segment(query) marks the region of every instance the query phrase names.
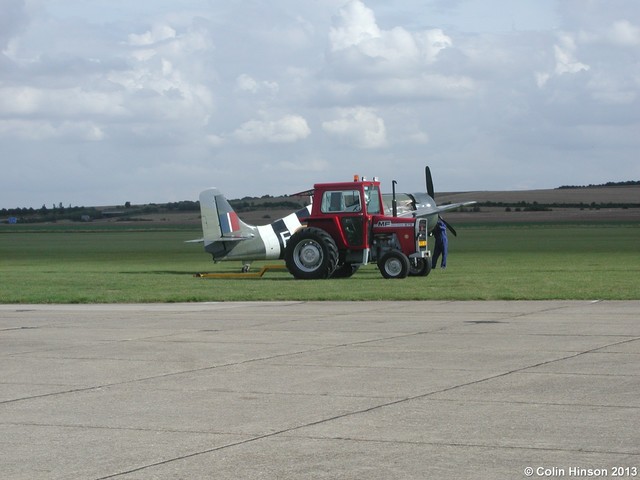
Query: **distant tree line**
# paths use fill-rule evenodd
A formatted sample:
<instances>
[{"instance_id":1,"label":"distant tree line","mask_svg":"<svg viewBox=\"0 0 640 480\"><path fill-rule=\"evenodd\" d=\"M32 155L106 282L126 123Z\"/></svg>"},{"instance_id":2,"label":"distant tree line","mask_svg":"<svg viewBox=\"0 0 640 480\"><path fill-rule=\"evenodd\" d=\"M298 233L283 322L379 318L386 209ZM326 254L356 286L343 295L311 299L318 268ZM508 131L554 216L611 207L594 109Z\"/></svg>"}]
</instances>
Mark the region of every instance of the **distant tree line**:
<instances>
[{"instance_id":1,"label":"distant tree line","mask_svg":"<svg viewBox=\"0 0 640 480\"><path fill-rule=\"evenodd\" d=\"M4 218L11 217L15 217L19 223L55 222L59 220L86 221L100 216L100 212L96 208L90 207L75 207L71 206L65 207L61 203L58 205L53 205L51 209L44 205L39 209L27 208L0 209L0 217Z\"/></svg>"},{"instance_id":2,"label":"distant tree line","mask_svg":"<svg viewBox=\"0 0 640 480\"><path fill-rule=\"evenodd\" d=\"M62 220L67 220L81 222L106 217L128 218L134 215L179 212L200 212L200 206L199 201L192 201L187 200L162 204L153 203L133 206L127 201L121 206L117 206L106 209L101 209L93 207L65 207L61 204L53 204L51 208L44 205L39 209L29 208L22 208L0 209L0 218L5 219L13 217L20 223L56 222ZM303 203L290 200L280 200L268 195L261 197L245 197L241 199L232 200L228 201L237 212L244 212L282 208L296 210L305 207Z\"/></svg>"},{"instance_id":3,"label":"distant tree line","mask_svg":"<svg viewBox=\"0 0 640 480\"><path fill-rule=\"evenodd\" d=\"M608 182L604 184L592 184L585 186L561 186L557 189L574 189L587 188L608 187L631 186L636 186L640 185L640 181L625 181L623 182Z\"/></svg>"},{"instance_id":4,"label":"distant tree line","mask_svg":"<svg viewBox=\"0 0 640 480\"><path fill-rule=\"evenodd\" d=\"M602 203L592 202L588 204L584 202L574 203L557 202L549 203L527 202L523 201L517 202L501 202L485 201L483 202L478 202L476 206L483 207L502 207L519 211L549 211L555 208L575 208L583 210L588 209L619 208L623 209L634 208L640 208L640 203L618 203L614 202Z\"/></svg>"},{"instance_id":5,"label":"distant tree line","mask_svg":"<svg viewBox=\"0 0 640 480\"><path fill-rule=\"evenodd\" d=\"M199 201L180 201L178 202L174 202L161 205L167 211L181 211L179 212L188 211L199 211Z\"/></svg>"},{"instance_id":6,"label":"distant tree line","mask_svg":"<svg viewBox=\"0 0 640 480\"><path fill-rule=\"evenodd\" d=\"M303 208L305 206L302 202L287 200L257 201L265 198L259 199L246 197L242 199L230 200L229 203L237 212L244 212L269 209L280 209L278 208L296 210Z\"/></svg>"}]
</instances>

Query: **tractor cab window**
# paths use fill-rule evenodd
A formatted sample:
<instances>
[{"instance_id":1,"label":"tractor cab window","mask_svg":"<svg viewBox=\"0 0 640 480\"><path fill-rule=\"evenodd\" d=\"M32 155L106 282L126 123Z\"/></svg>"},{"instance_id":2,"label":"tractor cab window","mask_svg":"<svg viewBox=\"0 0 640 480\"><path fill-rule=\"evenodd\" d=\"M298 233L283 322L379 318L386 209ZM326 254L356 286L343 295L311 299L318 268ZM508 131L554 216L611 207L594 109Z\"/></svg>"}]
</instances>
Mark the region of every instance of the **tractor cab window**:
<instances>
[{"instance_id":1,"label":"tractor cab window","mask_svg":"<svg viewBox=\"0 0 640 480\"><path fill-rule=\"evenodd\" d=\"M377 214L381 213L380 197L379 192L379 186L365 186L364 189L365 202L367 207L367 214Z\"/></svg>"},{"instance_id":2,"label":"tractor cab window","mask_svg":"<svg viewBox=\"0 0 640 480\"><path fill-rule=\"evenodd\" d=\"M322 213L349 212L359 212L362 210L361 203L360 194L358 190L349 190L345 191L328 191L324 192L322 200L321 209Z\"/></svg>"}]
</instances>

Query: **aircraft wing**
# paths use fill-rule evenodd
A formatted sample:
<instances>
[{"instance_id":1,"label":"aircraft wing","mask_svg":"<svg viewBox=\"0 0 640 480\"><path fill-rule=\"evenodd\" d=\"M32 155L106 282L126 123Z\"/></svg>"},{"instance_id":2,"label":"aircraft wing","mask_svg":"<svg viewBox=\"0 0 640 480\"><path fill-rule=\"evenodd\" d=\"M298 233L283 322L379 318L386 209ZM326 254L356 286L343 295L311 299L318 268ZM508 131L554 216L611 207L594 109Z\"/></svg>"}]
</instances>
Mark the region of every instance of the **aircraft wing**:
<instances>
[{"instance_id":1,"label":"aircraft wing","mask_svg":"<svg viewBox=\"0 0 640 480\"><path fill-rule=\"evenodd\" d=\"M465 206L466 206L478 203L475 201L469 201L463 202L450 204L439 206L425 206L417 205L416 210L405 212L397 216L413 217L418 218L426 217L430 215L439 214L443 212L456 209Z\"/></svg>"},{"instance_id":2,"label":"aircraft wing","mask_svg":"<svg viewBox=\"0 0 640 480\"><path fill-rule=\"evenodd\" d=\"M436 207L436 211L437 209L439 214L440 213L446 211L453 210L461 207L470 205L478 203L475 201L465 201L467 202L462 202L444 205L443 205Z\"/></svg>"}]
</instances>

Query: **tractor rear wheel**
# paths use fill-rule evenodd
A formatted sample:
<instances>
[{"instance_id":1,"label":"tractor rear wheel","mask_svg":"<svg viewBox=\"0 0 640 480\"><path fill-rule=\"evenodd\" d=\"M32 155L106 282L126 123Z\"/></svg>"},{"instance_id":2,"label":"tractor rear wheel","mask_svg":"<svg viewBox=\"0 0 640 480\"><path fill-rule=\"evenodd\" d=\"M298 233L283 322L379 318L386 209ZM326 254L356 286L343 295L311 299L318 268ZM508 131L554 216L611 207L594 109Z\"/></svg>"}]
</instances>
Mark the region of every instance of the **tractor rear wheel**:
<instances>
[{"instance_id":1,"label":"tractor rear wheel","mask_svg":"<svg viewBox=\"0 0 640 480\"><path fill-rule=\"evenodd\" d=\"M298 279L325 279L330 277L336 268L338 257L338 250L335 242L329 234L323 230L313 227L308 227L298 231L289 239L285 253L285 260L287 268L292 275Z\"/></svg>"},{"instance_id":2,"label":"tractor rear wheel","mask_svg":"<svg viewBox=\"0 0 640 480\"><path fill-rule=\"evenodd\" d=\"M378 266L383 277L389 279L404 278L408 275L410 268L410 262L407 256L399 250L392 250L382 255L382 256L378 262Z\"/></svg>"}]
</instances>

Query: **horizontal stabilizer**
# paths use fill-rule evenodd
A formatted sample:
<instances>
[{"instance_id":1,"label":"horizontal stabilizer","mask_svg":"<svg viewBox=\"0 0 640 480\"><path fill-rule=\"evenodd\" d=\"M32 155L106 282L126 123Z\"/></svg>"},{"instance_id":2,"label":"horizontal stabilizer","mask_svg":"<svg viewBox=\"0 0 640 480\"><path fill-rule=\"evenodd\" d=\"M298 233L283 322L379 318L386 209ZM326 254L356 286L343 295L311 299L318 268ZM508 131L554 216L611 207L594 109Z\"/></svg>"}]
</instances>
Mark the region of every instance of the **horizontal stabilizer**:
<instances>
[{"instance_id":1,"label":"horizontal stabilizer","mask_svg":"<svg viewBox=\"0 0 640 480\"><path fill-rule=\"evenodd\" d=\"M255 237L254 235L239 236L231 235L223 235L216 240L218 241L239 241L251 239ZM204 243L205 239L204 238L200 238L198 239L188 240L183 243Z\"/></svg>"},{"instance_id":2,"label":"horizontal stabilizer","mask_svg":"<svg viewBox=\"0 0 640 480\"><path fill-rule=\"evenodd\" d=\"M251 239L256 237L253 235L221 235L223 236L219 238L219 241L241 241Z\"/></svg>"}]
</instances>

